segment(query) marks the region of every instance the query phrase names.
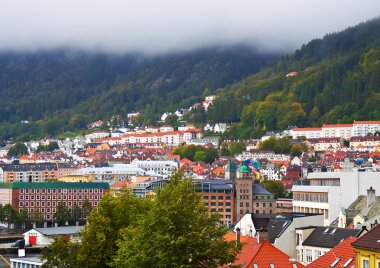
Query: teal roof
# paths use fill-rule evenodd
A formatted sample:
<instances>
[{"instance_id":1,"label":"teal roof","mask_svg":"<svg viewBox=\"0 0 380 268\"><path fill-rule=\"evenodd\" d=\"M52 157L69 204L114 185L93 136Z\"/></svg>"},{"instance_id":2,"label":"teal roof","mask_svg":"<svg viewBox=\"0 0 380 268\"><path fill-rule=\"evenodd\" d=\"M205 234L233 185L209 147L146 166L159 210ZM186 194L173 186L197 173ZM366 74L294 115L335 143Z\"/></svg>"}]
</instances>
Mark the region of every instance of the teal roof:
<instances>
[{"instance_id":1,"label":"teal roof","mask_svg":"<svg viewBox=\"0 0 380 268\"><path fill-rule=\"evenodd\" d=\"M246 164L242 162L242 163L237 170L237 172L242 173L247 173L251 172L251 169L250 168L246 166Z\"/></svg>"},{"instance_id":2,"label":"teal roof","mask_svg":"<svg viewBox=\"0 0 380 268\"><path fill-rule=\"evenodd\" d=\"M24 189L30 189L53 188L57 189L58 188L73 188L77 189L84 188L90 188L107 189L111 188L108 182L53 182L10 182L6 183L2 182L4 183L0 183L0 188Z\"/></svg>"}]
</instances>

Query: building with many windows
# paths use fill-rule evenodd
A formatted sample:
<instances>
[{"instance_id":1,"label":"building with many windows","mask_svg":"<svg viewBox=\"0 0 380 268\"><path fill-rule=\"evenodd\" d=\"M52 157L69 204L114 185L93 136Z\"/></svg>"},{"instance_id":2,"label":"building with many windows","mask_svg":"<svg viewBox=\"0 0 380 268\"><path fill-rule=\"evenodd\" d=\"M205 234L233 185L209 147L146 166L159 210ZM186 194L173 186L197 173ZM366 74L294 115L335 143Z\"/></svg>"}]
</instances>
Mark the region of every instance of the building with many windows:
<instances>
[{"instance_id":1,"label":"building with many windows","mask_svg":"<svg viewBox=\"0 0 380 268\"><path fill-rule=\"evenodd\" d=\"M196 191L201 194L204 201L211 212L218 212L220 218L219 221L221 224L225 224L226 226L230 226L235 223L235 217L234 213L235 209L234 204L235 200L234 195L234 191L233 182L230 180L202 180L195 183L199 183L199 187L196 188Z\"/></svg>"},{"instance_id":2,"label":"building with many windows","mask_svg":"<svg viewBox=\"0 0 380 268\"><path fill-rule=\"evenodd\" d=\"M28 214L38 213L43 221L49 222L53 221L53 217L59 203L63 203L68 209L72 209L76 205L81 206L86 199L90 203L92 207L96 207L104 194L109 191L110 187L108 183L99 182L95 183L84 183L76 182L72 183L66 182L42 182L36 183L17 182L13 183L0 183L0 205L10 204L16 211L26 210Z\"/></svg>"},{"instance_id":3,"label":"building with many windows","mask_svg":"<svg viewBox=\"0 0 380 268\"><path fill-rule=\"evenodd\" d=\"M324 224L328 225L338 218L339 212L342 207L346 208L361 195L368 195L367 190L373 187L373 189L380 191L380 172L362 172L355 168L353 171L345 172L327 172L309 173L306 185L293 185L292 189L293 195L293 212L316 213L323 214L325 219Z\"/></svg>"}]
</instances>

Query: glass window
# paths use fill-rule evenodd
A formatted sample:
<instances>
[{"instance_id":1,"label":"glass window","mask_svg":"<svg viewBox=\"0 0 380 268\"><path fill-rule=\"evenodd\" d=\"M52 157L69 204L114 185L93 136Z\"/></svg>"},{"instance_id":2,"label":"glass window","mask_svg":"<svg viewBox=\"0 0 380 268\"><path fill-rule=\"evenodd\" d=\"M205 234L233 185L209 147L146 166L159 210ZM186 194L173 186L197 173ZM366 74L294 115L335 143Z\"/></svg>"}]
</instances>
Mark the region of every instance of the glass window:
<instances>
[{"instance_id":1,"label":"glass window","mask_svg":"<svg viewBox=\"0 0 380 268\"><path fill-rule=\"evenodd\" d=\"M308 250L307 248L306 253L306 262L310 263L311 261L312 263L312 250Z\"/></svg>"},{"instance_id":2,"label":"glass window","mask_svg":"<svg viewBox=\"0 0 380 268\"><path fill-rule=\"evenodd\" d=\"M369 260L367 259L363 259L362 262L362 267L365 268L369 268Z\"/></svg>"}]
</instances>

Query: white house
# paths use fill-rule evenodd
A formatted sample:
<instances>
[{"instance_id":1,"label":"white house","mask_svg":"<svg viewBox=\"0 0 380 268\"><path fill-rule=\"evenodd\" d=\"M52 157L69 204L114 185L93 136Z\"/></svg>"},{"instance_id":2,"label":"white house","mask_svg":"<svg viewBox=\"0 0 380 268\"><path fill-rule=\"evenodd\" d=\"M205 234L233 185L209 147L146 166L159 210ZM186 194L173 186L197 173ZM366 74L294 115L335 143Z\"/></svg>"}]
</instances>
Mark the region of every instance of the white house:
<instances>
[{"instance_id":1,"label":"white house","mask_svg":"<svg viewBox=\"0 0 380 268\"><path fill-rule=\"evenodd\" d=\"M63 226L63 227L41 228L34 228L29 231L24 233L23 235L25 240L25 243L28 243L32 245L41 245L39 246L49 245L53 242L55 237L60 236L69 236L71 240L72 239L77 239L79 231L85 227L82 226Z\"/></svg>"},{"instance_id":2,"label":"white house","mask_svg":"<svg viewBox=\"0 0 380 268\"><path fill-rule=\"evenodd\" d=\"M22 257L20 258L10 258L10 263L11 261L10 267L13 268L36 268L40 267L48 261L42 259L38 257Z\"/></svg>"}]
</instances>

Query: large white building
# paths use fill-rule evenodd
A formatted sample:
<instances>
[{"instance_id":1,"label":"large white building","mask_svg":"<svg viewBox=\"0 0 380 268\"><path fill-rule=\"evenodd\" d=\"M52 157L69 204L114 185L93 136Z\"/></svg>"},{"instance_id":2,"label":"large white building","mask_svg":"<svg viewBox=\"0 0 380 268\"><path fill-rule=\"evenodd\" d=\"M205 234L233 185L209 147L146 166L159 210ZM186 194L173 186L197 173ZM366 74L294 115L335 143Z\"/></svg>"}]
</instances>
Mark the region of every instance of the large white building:
<instances>
[{"instance_id":1,"label":"large white building","mask_svg":"<svg viewBox=\"0 0 380 268\"><path fill-rule=\"evenodd\" d=\"M340 137L344 139L349 139L355 136L365 136L369 133L375 133L376 131L380 131L380 121L355 121L351 124L325 124L320 128L294 128L292 134L294 139L298 137L304 136L308 139L312 138L329 137L327 138L336 137Z\"/></svg>"},{"instance_id":2,"label":"large white building","mask_svg":"<svg viewBox=\"0 0 380 268\"><path fill-rule=\"evenodd\" d=\"M293 212L320 213L324 215L324 224L328 225L338 218L339 212L342 207L347 207L361 195L367 195L367 190L371 187L380 192L380 172L362 172L355 168L352 172L327 172L309 173L307 181L309 185L293 185L292 189L293 195Z\"/></svg>"},{"instance_id":3,"label":"large white building","mask_svg":"<svg viewBox=\"0 0 380 268\"><path fill-rule=\"evenodd\" d=\"M133 165L146 171L149 172L165 176L169 176L177 171L179 167L179 163L174 161L166 160L168 161L150 160L143 161L139 160L135 160L131 162ZM123 164L119 164L121 165L115 165L115 167L123 166Z\"/></svg>"}]
</instances>

